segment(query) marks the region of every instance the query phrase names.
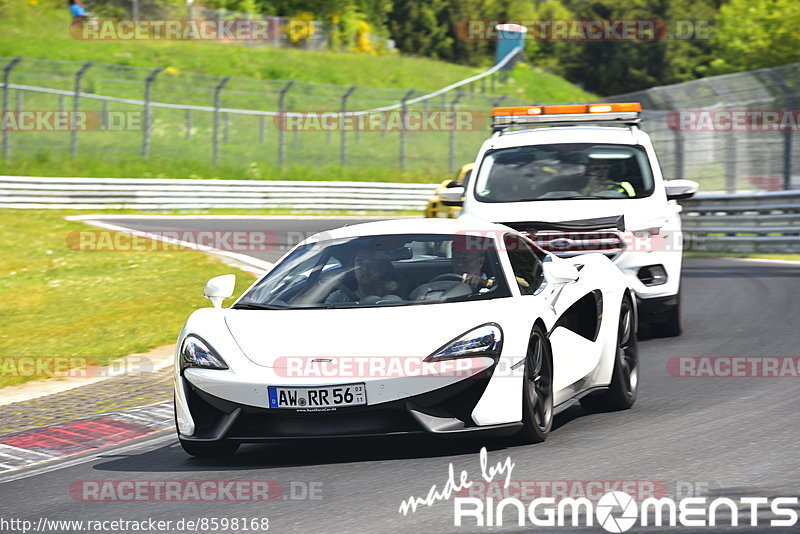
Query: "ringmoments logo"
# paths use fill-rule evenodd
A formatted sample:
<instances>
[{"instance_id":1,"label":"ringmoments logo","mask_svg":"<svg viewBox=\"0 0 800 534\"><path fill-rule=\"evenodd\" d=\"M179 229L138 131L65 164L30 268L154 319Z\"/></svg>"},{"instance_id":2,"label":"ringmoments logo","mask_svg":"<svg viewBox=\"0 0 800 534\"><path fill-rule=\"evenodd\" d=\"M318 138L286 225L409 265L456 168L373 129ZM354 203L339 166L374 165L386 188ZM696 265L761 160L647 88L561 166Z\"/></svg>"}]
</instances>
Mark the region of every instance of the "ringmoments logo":
<instances>
[{"instance_id":1,"label":"ringmoments logo","mask_svg":"<svg viewBox=\"0 0 800 534\"><path fill-rule=\"evenodd\" d=\"M465 496L475 484L501 485L506 492L513 482L512 473L516 464L509 458L491 465L485 447L480 450L480 478L471 478L468 471L462 470L457 475L451 462L448 467L447 479L441 487L434 483L425 497L411 496L401 503L398 512L404 516L452 499L454 526L473 532L478 527L526 526L543 527L587 527L600 526L606 531L614 533L626 532L635 526L648 527L713 527L717 526L740 527L795 527L798 521L798 497L741 497L737 499L721 497L711 499L705 496L691 496L678 499L660 496L663 485L650 481L638 481L634 494L611 488L596 499L572 494L539 496L523 500L519 496L495 497L485 494L481 496ZM616 486L627 489L636 481L617 481ZM585 481L578 487L589 488Z\"/></svg>"}]
</instances>

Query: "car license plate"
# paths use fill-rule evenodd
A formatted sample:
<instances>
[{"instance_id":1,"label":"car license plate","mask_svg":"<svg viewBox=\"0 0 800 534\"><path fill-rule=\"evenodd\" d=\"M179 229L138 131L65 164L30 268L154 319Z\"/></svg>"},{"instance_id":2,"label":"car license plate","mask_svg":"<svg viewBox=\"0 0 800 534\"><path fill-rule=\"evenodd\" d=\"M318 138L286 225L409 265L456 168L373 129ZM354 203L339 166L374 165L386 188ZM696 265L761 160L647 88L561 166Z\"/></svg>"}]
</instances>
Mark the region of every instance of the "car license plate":
<instances>
[{"instance_id":1,"label":"car license plate","mask_svg":"<svg viewBox=\"0 0 800 534\"><path fill-rule=\"evenodd\" d=\"M334 386L318 387L268 387L269 408L295 408L300 409L321 408L366 405L366 399L365 384L346 384Z\"/></svg>"}]
</instances>

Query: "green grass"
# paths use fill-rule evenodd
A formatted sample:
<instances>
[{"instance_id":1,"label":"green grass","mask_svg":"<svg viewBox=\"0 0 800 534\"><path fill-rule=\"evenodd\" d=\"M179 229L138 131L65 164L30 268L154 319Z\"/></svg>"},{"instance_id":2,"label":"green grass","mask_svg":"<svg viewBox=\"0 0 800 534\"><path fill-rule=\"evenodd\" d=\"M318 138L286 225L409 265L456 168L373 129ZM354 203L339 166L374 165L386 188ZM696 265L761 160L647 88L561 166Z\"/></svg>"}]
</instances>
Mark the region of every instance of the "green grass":
<instances>
[{"instance_id":1,"label":"green grass","mask_svg":"<svg viewBox=\"0 0 800 534\"><path fill-rule=\"evenodd\" d=\"M67 241L70 232L93 229L81 223L65 221L63 212L1 210L0 226L4 230L0 250L0 321L4 326L0 332L0 387L47 376L19 376L14 362L23 357L46 358L85 358L102 365L116 358L175 341L182 323L194 309L210 305L202 295L203 285L210 277L237 271L202 253L185 250L153 252L83 252L69 248ZM242 292L253 279L252 275L238 271L236 295Z\"/></svg>"},{"instance_id":2,"label":"green grass","mask_svg":"<svg viewBox=\"0 0 800 534\"><path fill-rule=\"evenodd\" d=\"M207 42L153 41L80 41L69 36L66 8L31 7L24 0L11 0L0 12L0 56L73 62L97 61L84 75L83 91L119 97L142 99L144 91L143 80L153 67L171 67L157 77L152 89L153 101L211 106L218 76L234 76L222 93L222 107L276 111L279 90L288 79L327 85L296 84L286 97L287 110L338 110L343 86L359 85L348 102L349 109L365 109L398 103L407 89L431 91L473 75L485 69L402 55L371 56L325 51L319 52ZM212 162L212 113L194 111L188 126L185 111L153 108L150 159L141 161L142 132L137 127L114 131L80 133L77 158L69 158L70 135L66 132L10 132L11 158L0 163L0 174L105 177L144 177L398 181L437 183L449 176L450 131L407 133L406 170L400 170L399 132L348 133L348 164L340 167L341 132L286 132L286 164L278 165L278 129L271 118L262 124L260 117L233 115L221 119L219 163ZM497 95L507 94L506 104L587 101L594 96L554 75L518 63L505 82L485 83L485 90L495 95L482 94L480 84L475 84L458 104L461 110L477 110L487 115ZM12 71L11 82L71 90L77 64L22 62ZM476 124L472 130L455 132L455 166L473 160L481 142L490 134L485 124ZM27 110L57 110L72 103L55 95L11 91L11 107ZM440 109L451 104L452 93L443 102L439 97L411 109ZM82 111L102 111L100 102L85 99L79 104ZM112 103L111 112L141 112L138 106ZM135 71L119 70L118 65L142 67Z\"/></svg>"},{"instance_id":3,"label":"green grass","mask_svg":"<svg viewBox=\"0 0 800 534\"><path fill-rule=\"evenodd\" d=\"M86 41L73 39L69 33L69 20L66 7L54 11L49 7L32 7L20 0L12 0L0 15L0 56L21 56L25 58L74 61L93 61L140 67L172 66L180 72L194 72L212 75L277 80L294 80L320 83L388 88L436 89L478 73L485 69L396 54L376 56L327 51L309 51L263 47L251 47L234 44L191 41ZM594 96L557 76L524 68L513 73L509 92L538 101L584 101Z\"/></svg>"}]
</instances>

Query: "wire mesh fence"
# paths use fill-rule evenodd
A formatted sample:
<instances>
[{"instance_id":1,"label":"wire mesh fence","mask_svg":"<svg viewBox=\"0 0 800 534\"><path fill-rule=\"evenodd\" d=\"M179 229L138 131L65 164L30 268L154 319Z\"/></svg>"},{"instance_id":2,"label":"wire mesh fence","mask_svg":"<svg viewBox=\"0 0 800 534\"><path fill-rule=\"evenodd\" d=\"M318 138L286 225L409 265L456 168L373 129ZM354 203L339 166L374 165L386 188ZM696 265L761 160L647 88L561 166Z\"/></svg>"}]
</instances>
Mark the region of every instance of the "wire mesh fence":
<instances>
[{"instance_id":1,"label":"wire mesh fence","mask_svg":"<svg viewBox=\"0 0 800 534\"><path fill-rule=\"evenodd\" d=\"M48 160L90 153L110 161L134 158L231 163L253 171L234 178L264 178L268 167L286 165L325 166L338 164L378 169L390 181L394 171L421 170L437 178L474 159L477 149L487 136L490 108L499 105L523 105L532 103L501 93L505 87L499 71L419 101L429 91L335 85L296 81L229 78L177 71L173 68L153 69L108 64L0 58L3 75L3 110L15 112L78 112L91 114L91 128L49 128L16 129L3 124L3 157ZM666 179L687 178L698 181L704 191L744 191L800 188L798 117L800 63L781 67L709 78L603 99L610 101L640 101L644 108L642 128L653 138ZM361 116L353 113L378 108L391 108Z\"/></svg>"},{"instance_id":2,"label":"wire mesh fence","mask_svg":"<svg viewBox=\"0 0 800 534\"><path fill-rule=\"evenodd\" d=\"M172 68L152 69L104 64L23 59L15 64L10 58L0 58L8 83L2 90L9 103L4 109L16 112L82 112L94 117L93 127L75 131L10 128L6 125L3 142L5 158L52 157L90 153L108 159L139 154L143 158L176 158L217 162L258 163L264 165L316 165L342 164L400 170L413 167L443 172L474 159L476 147L487 137L490 108L497 103L524 104L520 99L484 92L492 85L479 80L417 102L429 91L332 85L288 80L266 80L218 77L178 71ZM349 114L378 108L390 108L358 118ZM495 86L502 86L503 80L495 80ZM461 118L456 124L454 114Z\"/></svg>"},{"instance_id":3,"label":"wire mesh fence","mask_svg":"<svg viewBox=\"0 0 800 534\"><path fill-rule=\"evenodd\" d=\"M800 63L773 68L708 78L611 97L611 101L640 101L644 109L642 127L653 139L666 178L689 178L699 182L704 191L731 191L800 189L800 138L798 130L798 105L800 101Z\"/></svg>"}]
</instances>

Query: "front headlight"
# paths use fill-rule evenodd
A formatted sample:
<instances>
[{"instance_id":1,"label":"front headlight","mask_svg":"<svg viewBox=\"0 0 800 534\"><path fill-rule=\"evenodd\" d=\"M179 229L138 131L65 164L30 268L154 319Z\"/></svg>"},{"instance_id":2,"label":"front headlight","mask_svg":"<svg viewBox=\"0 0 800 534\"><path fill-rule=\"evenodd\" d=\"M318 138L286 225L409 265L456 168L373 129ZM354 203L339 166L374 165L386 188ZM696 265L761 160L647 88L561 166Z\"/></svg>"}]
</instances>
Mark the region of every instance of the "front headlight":
<instances>
[{"instance_id":1,"label":"front headlight","mask_svg":"<svg viewBox=\"0 0 800 534\"><path fill-rule=\"evenodd\" d=\"M198 336L190 335L184 340L181 355L180 363L181 371L189 367L211 369L228 369L227 365L224 361L208 343Z\"/></svg>"},{"instance_id":2,"label":"front headlight","mask_svg":"<svg viewBox=\"0 0 800 534\"><path fill-rule=\"evenodd\" d=\"M464 357L487 356L495 358L499 356L502 345L502 331L498 324L492 323L487 323L471 330L450 342L426 358L425 362L431 362Z\"/></svg>"}]
</instances>

